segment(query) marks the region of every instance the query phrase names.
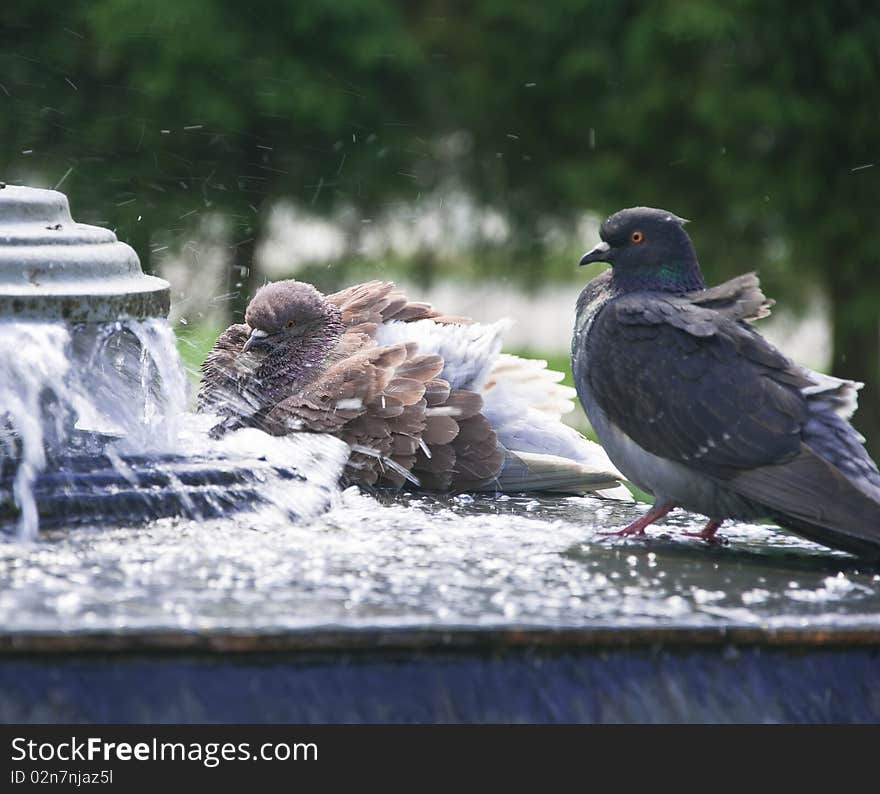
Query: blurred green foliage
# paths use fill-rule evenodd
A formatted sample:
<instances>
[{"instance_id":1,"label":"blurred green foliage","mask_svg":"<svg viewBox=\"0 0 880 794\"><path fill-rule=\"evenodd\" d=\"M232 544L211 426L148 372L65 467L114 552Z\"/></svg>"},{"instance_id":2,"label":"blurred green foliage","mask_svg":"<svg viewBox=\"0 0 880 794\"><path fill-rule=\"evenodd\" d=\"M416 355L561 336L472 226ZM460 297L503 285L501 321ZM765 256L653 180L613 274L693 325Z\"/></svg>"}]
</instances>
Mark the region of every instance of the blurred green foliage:
<instances>
[{"instance_id":1,"label":"blurred green foliage","mask_svg":"<svg viewBox=\"0 0 880 794\"><path fill-rule=\"evenodd\" d=\"M691 230L709 280L758 268L770 292L789 304L815 285L831 297L836 374L868 381L858 422L877 452L880 441L880 251L872 230L880 200L878 92L880 81L880 11L872 1L661 0L649 3L566 0L538 4L524 0L315 0L311 2L204 0L17 0L0 8L0 178L65 189L80 220L110 225L149 262L150 249L176 244L203 213L222 213L231 225L239 269L247 265L270 202L284 196L322 213L346 204L372 212L398 200L412 201L450 180L513 218L514 238L504 252L487 252L475 265L536 284L560 268L548 260L540 230L548 218L568 224L586 209L604 213L635 204L663 206L695 221Z\"/></svg>"},{"instance_id":2,"label":"blurred green foliage","mask_svg":"<svg viewBox=\"0 0 880 794\"><path fill-rule=\"evenodd\" d=\"M184 325L178 324L175 329L177 340L177 349L183 366L188 375L193 386L197 386L201 376L200 369L202 363L211 349L218 336L224 329L219 326L206 322Z\"/></svg>"}]
</instances>

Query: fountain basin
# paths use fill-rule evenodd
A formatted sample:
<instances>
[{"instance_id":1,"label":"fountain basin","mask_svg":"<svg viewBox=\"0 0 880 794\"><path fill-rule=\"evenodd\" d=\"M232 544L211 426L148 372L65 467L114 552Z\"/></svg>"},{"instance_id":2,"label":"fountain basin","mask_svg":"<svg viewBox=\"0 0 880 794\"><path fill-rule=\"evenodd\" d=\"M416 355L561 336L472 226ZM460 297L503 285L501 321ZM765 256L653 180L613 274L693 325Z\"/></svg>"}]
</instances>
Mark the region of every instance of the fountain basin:
<instances>
[{"instance_id":1,"label":"fountain basin","mask_svg":"<svg viewBox=\"0 0 880 794\"><path fill-rule=\"evenodd\" d=\"M680 533L700 525L681 512L647 540L610 539L598 532L630 521L643 508L586 498L369 496L349 491L330 512L298 525L258 511L216 521L163 520L139 529L88 529L52 534L24 571L9 554L0 568L0 716L3 720L230 722L662 721L880 721L880 575L875 569L764 525L732 525L726 546L714 547Z\"/></svg>"}]
</instances>

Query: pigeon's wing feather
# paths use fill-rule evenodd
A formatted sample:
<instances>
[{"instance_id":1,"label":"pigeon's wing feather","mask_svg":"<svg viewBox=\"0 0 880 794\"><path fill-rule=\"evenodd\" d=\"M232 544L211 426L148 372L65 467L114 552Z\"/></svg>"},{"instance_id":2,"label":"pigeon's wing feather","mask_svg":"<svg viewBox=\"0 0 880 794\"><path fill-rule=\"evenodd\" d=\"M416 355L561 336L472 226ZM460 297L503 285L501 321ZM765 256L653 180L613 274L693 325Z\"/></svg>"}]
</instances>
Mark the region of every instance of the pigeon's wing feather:
<instances>
[{"instance_id":1,"label":"pigeon's wing feather","mask_svg":"<svg viewBox=\"0 0 880 794\"><path fill-rule=\"evenodd\" d=\"M348 346L347 355L329 366L304 387L278 401L265 415L266 427L276 434L297 430L307 430L315 432L334 432L366 411L366 406L381 394L392 379L394 367L405 359L404 347L382 348L369 343L357 351Z\"/></svg>"},{"instance_id":2,"label":"pigeon's wing feather","mask_svg":"<svg viewBox=\"0 0 880 794\"><path fill-rule=\"evenodd\" d=\"M459 432L451 444L456 456L450 488L459 491L491 489L501 470L505 458L504 451L498 444L497 436L488 419L481 412L470 417L458 420Z\"/></svg>"},{"instance_id":3,"label":"pigeon's wing feather","mask_svg":"<svg viewBox=\"0 0 880 794\"><path fill-rule=\"evenodd\" d=\"M595 483L602 479L607 483L612 472L618 481L624 478L614 467L603 448L563 422L561 417L573 410L576 391L560 383L564 375L548 368L546 361L522 358L502 353L497 358L482 389L484 404L483 413L489 419L501 445L508 453L500 482L501 490L533 490L548 489L566 490L565 483L572 484L576 492L596 491ZM626 487L616 485L601 490L600 496L631 501L632 497Z\"/></svg>"},{"instance_id":4,"label":"pigeon's wing feather","mask_svg":"<svg viewBox=\"0 0 880 794\"><path fill-rule=\"evenodd\" d=\"M266 414L263 425L272 433L286 433L296 429L333 433L347 442L353 449L346 472L351 480L367 485L378 483L400 485L407 479L417 482L417 475L411 475L418 453L429 443L448 443L458 432L458 426L453 419L430 413L426 393L443 366L442 358L432 354L419 354L413 344L378 345L363 334L357 334L358 342L352 342L352 334L346 334L339 346L344 354L304 388L282 400ZM449 395L448 389L440 398L444 402Z\"/></svg>"},{"instance_id":5,"label":"pigeon's wing feather","mask_svg":"<svg viewBox=\"0 0 880 794\"><path fill-rule=\"evenodd\" d=\"M396 288L394 282L377 280L351 286L341 291L327 296L326 300L340 309L343 322L348 329L367 333L374 335L378 327L383 323L393 319L408 322L425 319L442 320L440 314L428 303L410 301L402 291Z\"/></svg>"},{"instance_id":6,"label":"pigeon's wing feather","mask_svg":"<svg viewBox=\"0 0 880 794\"><path fill-rule=\"evenodd\" d=\"M880 500L880 474L864 448L864 439L847 423L858 407L858 391L864 384L854 381L841 379L805 368L800 368L811 384L801 388L809 409L809 415L802 435L809 446L859 484L862 489L873 493ZM763 294L756 273L747 273L716 286L688 294L687 299L699 306L720 312L729 319L750 322L768 316L775 302Z\"/></svg>"},{"instance_id":7,"label":"pigeon's wing feather","mask_svg":"<svg viewBox=\"0 0 880 794\"><path fill-rule=\"evenodd\" d=\"M809 408L809 415L803 430L803 439L811 449L842 472L855 485L880 504L880 472L864 446L864 439L847 421L857 408L857 393L863 384L806 370L806 374L816 384L802 390Z\"/></svg>"},{"instance_id":8,"label":"pigeon's wing feather","mask_svg":"<svg viewBox=\"0 0 880 794\"><path fill-rule=\"evenodd\" d=\"M604 471L596 467L582 464L570 458L541 453L536 453L507 450L504 465L496 479L499 489L503 491L548 491L560 493L581 494L600 492L617 497L617 492L622 489L627 495L627 501L631 501L632 497L623 485L619 485L620 475L611 467Z\"/></svg>"},{"instance_id":9,"label":"pigeon's wing feather","mask_svg":"<svg viewBox=\"0 0 880 794\"><path fill-rule=\"evenodd\" d=\"M728 487L768 508L769 515L781 525L818 542L875 559L880 557L880 505L841 470L804 443L795 457L783 463L746 470L738 472L725 483Z\"/></svg>"},{"instance_id":10,"label":"pigeon's wing feather","mask_svg":"<svg viewBox=\"0 0 880 794\"><path fill-rule=\"evenodd\" d=\"M423 486L431 490L479 490L492 487L504 463L504 452L498 443L496 434L482 412L483 400L480 394L469 390L451 388L447 381L438 379L426 384L426 425L413 469Z\"/></svg>"},{"instance_id":11,"label":"pigeon's wing feather","mask_svg":"<svg viewBox=\"0 0 880 794\"><path fill-rule=\"evenodd\" d=\"M860 382L839 378L804 368L805 373L814 384L803 390L809 401L819 410L832 413L843 420L849 420L857 410L858 404L858 391L865 385Z\"/></svg>"},{"instance_id":12,"label":"pigeon's wing feather","mask_svg":"<svg viewBox=\"0 0 880 794\"><path fill-rule=\"evenodd\" d=\"M722 474L729 469L747 469L786 461L799 454L802 429L809 411L800 389L811 384L805 374L749 327L681 297L636 293L609 302L597 315L589 337L590 367L588 375L591 389L607 417L643 448L661 457L698 467L705 472Z\"/></svg>"},{"instance_id":13,"label":"pigeon's wing feather","mask_svg":"<svg viewBox=\"0 0 880 794\"><path fill-rule=\"evenodd\" d=\"M721 284L687 294L686 298L697 306L717 311L729 319L743 321L754 321L768 316L775 301L766 297L762 291L757 274L753 272L735 277Z\"/></svg>"},{"instance_id":14,"label":"pigeon's wing feather","mask_svg":"<svg viewBox=\"0 0 880 794\"><path fill-rule=\"evenodd\" d=\"M504 320L489 324L472 323L468 324L453 323L439 324L435 319L412 322L391 321L381 325L376 334L377 343L384 344L407 342L416 343L420 351L436 353L444 359L444 369L441 376L455 388L476 391L481 391L498 359L503 343L503 334L510 322Z\"/></svg>"},{"instance_id":15,"label":"pigeon's wing feather","mask_svg":"<svg viewBox=\"0 0 880 794\"><path fill-rule=\"evenodd\" d=\"M412 405L422 398L423 388L413 395L405 389L401 395L386 395L386 389L391 387L396 367L407 359L406 346L378 347L368 341L358 350L352 350L352 339L343 342L347 353L342 359L330 365L306 386L281 400L265 413L263 428L278 435L298 430L334 433L354 447L348 468L352 471L360 469L356 478L371 485L381 475L381 459L391 455L393 443L390 420L399 418L404 412L406 402ZM404 393L413 399L403 399Z\"/></svg>"}]
</instances>

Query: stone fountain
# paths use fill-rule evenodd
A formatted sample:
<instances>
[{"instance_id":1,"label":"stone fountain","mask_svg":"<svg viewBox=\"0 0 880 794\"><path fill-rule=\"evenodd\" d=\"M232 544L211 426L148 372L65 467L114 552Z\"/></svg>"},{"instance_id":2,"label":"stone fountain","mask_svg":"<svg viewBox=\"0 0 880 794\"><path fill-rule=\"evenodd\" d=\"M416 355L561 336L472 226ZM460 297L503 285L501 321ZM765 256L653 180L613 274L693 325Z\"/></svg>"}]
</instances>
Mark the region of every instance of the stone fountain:
<instances>
[{"instance_id":1,"label":"stone fountain","mask_svg":"<svg viewBox=\"0 0 880 794\"><path fill-rule=\"evenodd\" d=\"M838 721L880 721L880 571L761 524L726 526L727 545L711 546L681 535L696 519L676 514L648 540L608 539L600 531L629 522L644 506L581 498L340 494L335 484L346 452L333 438L274 439L250 430L224 443L210 442L185 409L185 385L167 322L168 284L143 274L133 252L109 231L73 223L63 194L10 186L0 189L0 520L7 519L7 542L0 544L0 722L25 722Z\"/></svg>"},{"instance_id":2,"label":"stone fountain","mask_svg":"<svg viewBox=\"0 0 880 794\"><path fill-rule=\"evenodd\" d=\"M213 444L182 426L187 401L187 382L177 357L174 335L167 323L170 293L168 282L143 273L136 253L110 230L73 222L66 196L55 191L5 185L0 190L0 526L17 525L19 537L34 538L38 527L154 519L168 514L204 518L258 502L266 481L278 477L294 483L309 479L283 460L273 461L261 451Z\"/></svg>"},{"instance_id":3,"label":"stone fountain","mask_svg":"<svg viewBox=\"0 0 880 794\"><path fill-rule=\"evenodd\" d=\"M54 320L91 325L129 318L138 319L166 317L170 307L170 289L167 281L143 274L138 258L133 249L118 240L111 230L73 222L66 195L59 192L5 184L0 191L0 318Z\"/></svg>"}]
</instances>

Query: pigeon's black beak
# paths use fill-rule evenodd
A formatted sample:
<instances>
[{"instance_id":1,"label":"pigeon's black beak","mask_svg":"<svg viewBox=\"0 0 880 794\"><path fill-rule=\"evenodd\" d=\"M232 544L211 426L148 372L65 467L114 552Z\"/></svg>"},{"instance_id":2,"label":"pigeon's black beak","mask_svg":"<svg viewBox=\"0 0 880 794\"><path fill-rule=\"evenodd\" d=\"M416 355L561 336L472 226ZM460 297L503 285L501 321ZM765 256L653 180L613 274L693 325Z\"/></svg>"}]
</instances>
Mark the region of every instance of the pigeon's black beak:
<instances>
[{"instance_id":1,"label":"pigeon's black beak","mask_svg":"<svg viewBox=\"0 0 880 794\"><path fill-rule=\"evenodd\" d=\"M254 328L242 348L242 352L247 352L255 347L261 346L268 335L267 332Z\"/></svg>"},{"instance_id":2,"label":"pigeon's black beak","mask_svg":"<svg viewBox=\"0 0 880 794\"><path fill-rule=\"evenodd\" d=\"M609 262L609 253L611 249L609 243L602 241L591 250L583 255L579 262L579 266L583 266L591 263L602 262Z\"/></svg>"}]
</instances>

